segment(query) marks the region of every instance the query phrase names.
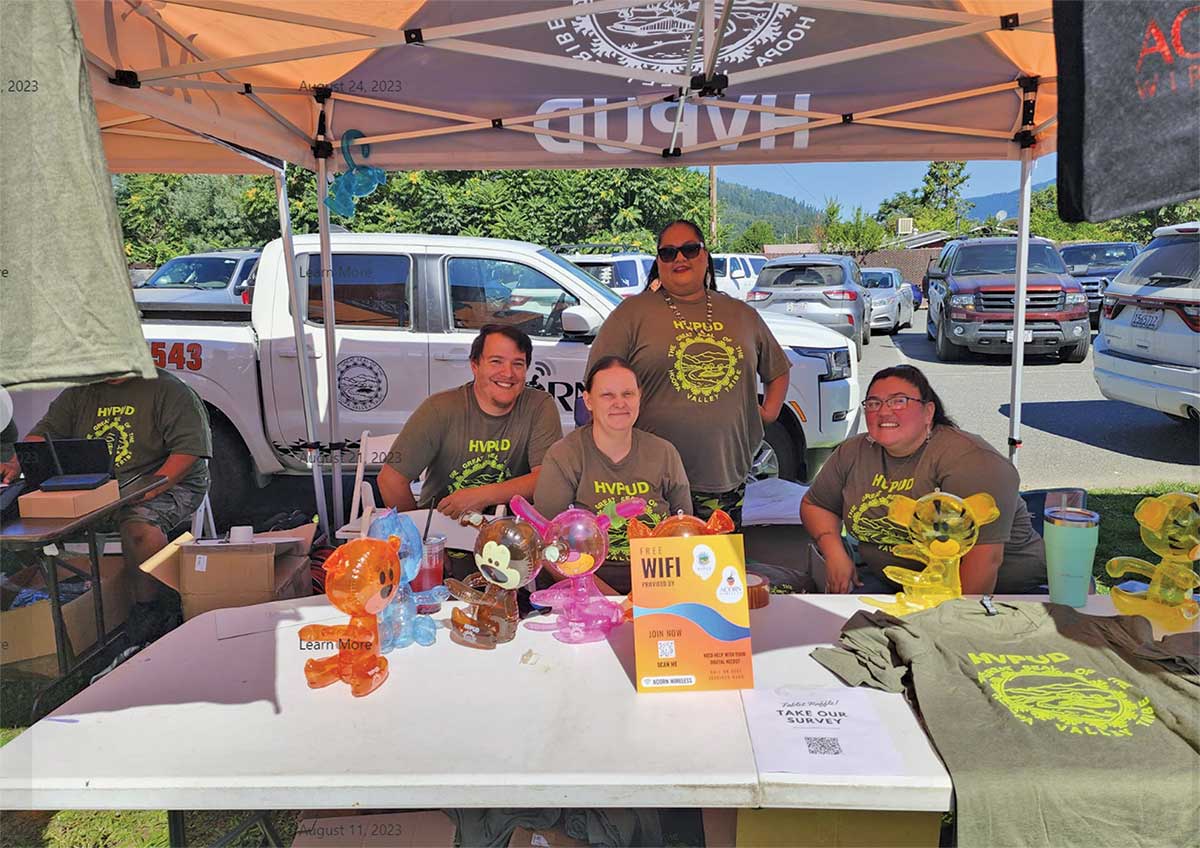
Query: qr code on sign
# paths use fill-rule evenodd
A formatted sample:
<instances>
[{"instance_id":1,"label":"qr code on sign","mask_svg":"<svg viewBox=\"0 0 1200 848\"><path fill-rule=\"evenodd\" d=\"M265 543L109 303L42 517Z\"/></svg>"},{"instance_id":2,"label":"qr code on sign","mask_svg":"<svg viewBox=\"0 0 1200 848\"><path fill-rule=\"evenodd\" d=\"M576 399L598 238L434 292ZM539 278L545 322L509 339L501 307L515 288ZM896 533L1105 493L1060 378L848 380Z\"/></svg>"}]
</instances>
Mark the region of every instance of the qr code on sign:
<instances>
[{"instance_id":1,"label":"qr code on sign","mask_svg":"<svg viewBox=\"0 0 1200 848\"><path fill-rule=\"evenodd\" d=\"M815 755L840 755L843 753L839 740L835 737L805 737L808 753Z\"/></svg>"},{"instance_id":2,"label":"qr code on sign","mask_svg":"<svg viewBox=\"0 0 1200 848\"><path fill-rule=\"evenodd\" d=\"M676 657L675 648L675 644L674 640L661 640L657 642L658 650L658 659L672 659Z\"/></svg>"}]
</instances>

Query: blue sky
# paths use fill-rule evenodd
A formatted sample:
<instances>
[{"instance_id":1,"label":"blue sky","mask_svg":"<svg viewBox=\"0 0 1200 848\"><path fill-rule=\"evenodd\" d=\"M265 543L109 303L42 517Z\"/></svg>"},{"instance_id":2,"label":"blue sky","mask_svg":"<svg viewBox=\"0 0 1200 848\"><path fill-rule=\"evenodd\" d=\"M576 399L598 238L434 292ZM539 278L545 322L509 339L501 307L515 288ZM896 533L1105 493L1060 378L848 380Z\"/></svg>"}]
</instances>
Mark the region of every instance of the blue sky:
<instances>
[{"instance_id":1,"label":"blue sky","mask_svg":"<svg viewBox=\"0 0 1200 848\"><path fill-rule=\"evenodd\" d=\"M836 197L847 212L860 205L869 213L873 213L882 200L900 191L912 189L919 186L928 166L928 162L873 162L869 163L812 163L784 165L754 165L722 166L718 168L718 179L790 196L817 208L822 208L827 197ZM965 187L964 196L969 197L1017 190L1019 186L1020 166L1018 162L987 162L968 162L969 181ZM1033 178L1035 184L1055 178L1056 155L1051 154L1036 160Z\"/></svg>"}]
</instances>

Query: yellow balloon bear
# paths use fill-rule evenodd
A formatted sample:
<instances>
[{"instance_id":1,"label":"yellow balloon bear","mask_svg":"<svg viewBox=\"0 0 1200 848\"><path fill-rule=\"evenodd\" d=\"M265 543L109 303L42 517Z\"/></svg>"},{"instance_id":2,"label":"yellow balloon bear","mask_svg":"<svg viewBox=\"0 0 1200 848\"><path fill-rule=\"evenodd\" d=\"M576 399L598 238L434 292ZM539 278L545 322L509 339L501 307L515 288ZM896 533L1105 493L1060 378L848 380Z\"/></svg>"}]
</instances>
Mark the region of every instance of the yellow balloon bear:
<instances>
[{"instance_id":1,"label":"yellow balloon bear","mask_svg":"<svg viewBox=\"0 0 1200 848\"><path fill-rule=\"evenodd\" d=\"M980 527L996 520L1000 514L993 498L985 492L963 499L949 493L935 492L916 500L903 496L895 496L889 507L887 519L909 530L910 543L897 545L891 550L894 555L924 563L922 572L896 566L884 567L885 576L904 587L891 603L864 597L864 602L897 616L935 607L944 601L961 597L960 562L965 555L976 544Z\"/></svg>"},{"instance_id":2,"label":"yellow balloon bear","mask_svg":"<svg viewBox=\"0 0 1200 848\"><path fill-rule=\"evenodd\" d=\"M1121 614L1143 616L1167 631L1185 630L1200 617L1200 606L1192 597L1192 592L1200 583L1192 564L1200 559L1200 499L1197 495L1177 492L1142 499L1135 509L1134 516L1141 526L1140 535L1144 544L1161 558L1158 566L1137 557L1116 557L1106 562L1106 571L1112 578L1131 573L1150 579L1146 592L1128 592L1117 587L1112 588L1112 601Z\"/></svg>"}]
</instances>

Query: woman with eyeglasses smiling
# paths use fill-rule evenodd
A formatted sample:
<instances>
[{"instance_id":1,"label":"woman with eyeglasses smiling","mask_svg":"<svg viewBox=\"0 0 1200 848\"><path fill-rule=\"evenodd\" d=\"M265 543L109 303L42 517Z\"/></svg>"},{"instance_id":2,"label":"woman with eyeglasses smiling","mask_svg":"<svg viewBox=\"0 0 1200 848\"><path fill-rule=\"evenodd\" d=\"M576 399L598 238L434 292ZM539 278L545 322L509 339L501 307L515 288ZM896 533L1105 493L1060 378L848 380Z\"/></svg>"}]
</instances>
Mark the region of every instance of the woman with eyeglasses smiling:
<instances>
[{"instance_id":1,"label":"woman with eyeglasses smiling","mask_svg":"<svg viewBox=\"0 0 1200 848\"><path fill-rule=\"evenodd\" d=\"M1044 544L1035 531L1019 489L1019 476L1014 466L981 437L960 430L945 412L942 401L919 368L903 365L878 371L872 379L862 404L868 432L844 441L821 469L801 504L800 516L826 562L826 592L896 592L902 588L885 577L882 568L890 563L920 570L921 564L892 555L892 546L909 541L905 530L887 519L888 506L897 494L917 499L938 489L964 498L983 491L993 496L1001 513L1000 518L980 529L978 544L962 559L961 577L964 594L1032 592L1046 582ZM859 564L854 562L842 540L842 527L858 541Z\"/></svg>"},{"instance_id":2,"label":"woman with eyeglasses smiling","mask_svg":"<svg viewBox=\"0 0 1200 848\"><path fill-rule=\"evenodd\" d=\"M673 221L659 234L656 260L650 272L646 291L624 300L605 321L590 350L588 370L603 357L617 355L630 362L643 391L638 427L672 442L680 453L691 487L694 514L706 519L716 507L725 510L739 525L746 480L766 426L778 417L786 393L790 361L756 310L715 290L715 273L702 231L689 221ZM764 384L764 396L760 405L757 390L758 377ZM657 280L662 284L656 291L648 285Z\"/></svg>"}]
</instances>

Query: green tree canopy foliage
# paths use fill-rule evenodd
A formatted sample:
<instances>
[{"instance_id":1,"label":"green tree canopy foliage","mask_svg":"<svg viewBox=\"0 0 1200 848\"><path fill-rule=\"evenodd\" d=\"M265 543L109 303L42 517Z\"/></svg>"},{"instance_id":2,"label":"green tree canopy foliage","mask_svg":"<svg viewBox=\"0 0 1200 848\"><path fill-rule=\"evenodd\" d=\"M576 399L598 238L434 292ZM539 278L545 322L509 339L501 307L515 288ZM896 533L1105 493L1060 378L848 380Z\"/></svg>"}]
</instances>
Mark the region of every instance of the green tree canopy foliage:
<instances>
[{"instance_id":1,"label":"green tree canopy foliage","mask_svg":"<svg viewBox=\"0 0 1200 848\"><path fill-rule=\"evenodd\" d=\"M730 252L743 253L761 253L765 244L776 243L777 237L774 229L768 221L762 220L756 220L747 227L737 238L732 241Z\"/></svg>"},{"instance_id":2,"label":"green tree canopy foliage","mask_svg":"<svg viewBox=\"0 0 1200 848\"><path fill-rule=\"evenodd\" d=\"M820 250L829 252L846 253L859 257L878 249L882 245L887 233L879 222L865 213L861 206L856 207L850 219L846 221L841 220L841 204L835 199L829 198L822 216L821 224L817 229Z\"/></svg>"},{"instance_id":3,"label":"green tree canopy foliage","mask_svg":"<svg viewBox=\"0 0 1200 848\"><path fill-rule=\"evenodd\" d=\"M352 221L333 215L330 220L356 232L408 232L514 238L542 244L594 241L623 241L650 250L654 233L672 219L685 218L704 226L708 219L707 176L686 168L665 169L632 169L453 172L419 171L390 173L386 184L359 201ZM263 244L279 235L273 179L268 177L141 174L113 177L129 261L158 264L177 254L224 247ZM316 176L303 170L289 171L288 192L295 233L317 231Z\"/></svg>"},{"instance_id":4,"label":"green tree canopy foliage","mask_svg":"<svg viewBox=\"0 0 1200 848\"><path fill-rule=\"evenodd\" d=\"M962 197L962 191L969 178L966 172L966 162L934 161L929 164L921 186L911 191L901 191L883 201L874 215L875 220L885 226L887 231L894 232L896 219L903 217L912 217L919 232L940 229L956 231L966 219L967 214L973 205Z\"/></svg>"},{"instance_id":5,"label":"green tree canopy foliage","mask_svg":"<svg viewBox=\"0 0 1200 848\"><path fill-rule=\"evenodd\" d=\"M803 240L821 217L817 209L784 195L718 180L718 251L746 252L735 246L742 241L748 228L759 222L767 225L779 240L787 242ZM761 227L755 232L766 232Z\"/></svg>"}]
</instances>

